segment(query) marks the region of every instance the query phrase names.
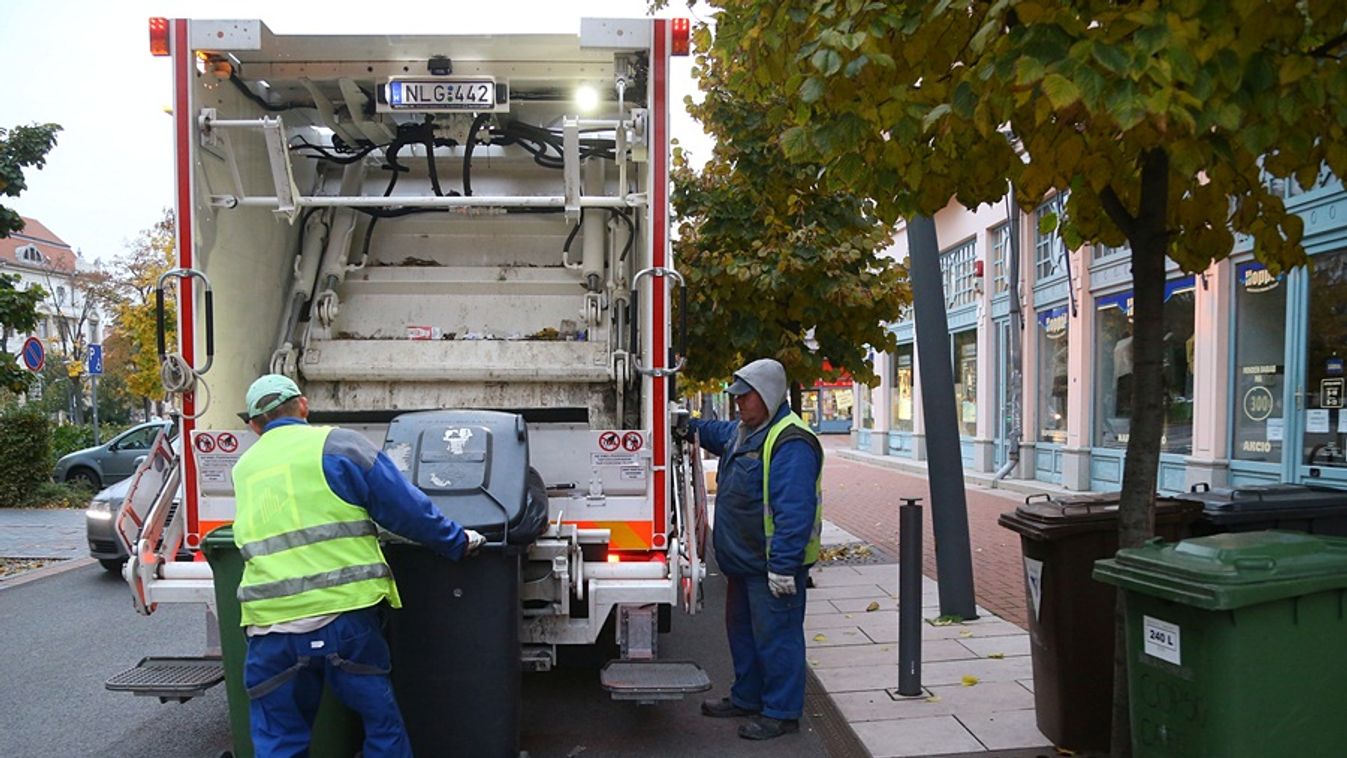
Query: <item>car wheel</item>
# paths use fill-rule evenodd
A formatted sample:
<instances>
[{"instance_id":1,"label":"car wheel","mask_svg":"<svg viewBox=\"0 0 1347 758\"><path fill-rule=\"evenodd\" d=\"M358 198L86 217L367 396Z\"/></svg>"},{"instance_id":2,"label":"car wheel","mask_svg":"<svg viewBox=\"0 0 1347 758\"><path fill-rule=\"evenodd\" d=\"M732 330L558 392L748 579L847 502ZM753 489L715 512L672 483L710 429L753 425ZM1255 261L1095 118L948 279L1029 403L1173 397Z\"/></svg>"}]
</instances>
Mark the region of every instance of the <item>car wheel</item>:
<instances>
[{"instance_id":1,"label":"car wheel","mask_svg":"<svg viewBox=\"0 0 1347 758\"><path fill-rule=\"evenodd\" d=\"M65 482L73 485L82 486L89 489L94 492L99 492L102 488L100 479L96 472L86 467L80 467L72 469L66 476Z\"/></svg>"},{"instance_id":2,"label":"car wheel","mask_svg":"<svg viewBox=\"0 0 1347 758\"><path fill-rule=\"evenodd\" d=\"M99 559L99 562L105 571L115 574L120 574L127 559L125 558L117 559Z\"/></svg>"}]
</instances>

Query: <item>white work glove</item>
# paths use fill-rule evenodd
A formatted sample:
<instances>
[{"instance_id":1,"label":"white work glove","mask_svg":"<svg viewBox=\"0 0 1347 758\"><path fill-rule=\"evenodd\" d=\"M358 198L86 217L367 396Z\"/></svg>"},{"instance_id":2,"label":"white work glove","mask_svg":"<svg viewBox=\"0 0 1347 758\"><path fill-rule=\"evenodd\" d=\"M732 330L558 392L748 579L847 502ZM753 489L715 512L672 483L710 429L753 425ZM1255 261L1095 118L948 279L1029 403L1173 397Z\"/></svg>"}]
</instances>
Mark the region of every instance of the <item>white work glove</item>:
<instances>
[{"instance_id":1,"label":"white work glove","mask_svg":"<svg viewBox=\"0 0 1347 758\"><path fill-rule=\"evenodd\" d=\"M768 572L768 579L769 590L774 597L780 597L784 595L796 595L796 590L795 577L791 575L784 575Z\"/></svg>"},{"instance_id":2,"label":"white work glove","mask_svg":"<svg viewBox=\"0 0 1347 758\"><path fill-rule=\"evenodd\" d=\"M467 540L467 546L465 552L465 556L472 555L486 542L486 538L482 534L470 529L464 529L463 532Z\"/></svg>"}]
</instances>

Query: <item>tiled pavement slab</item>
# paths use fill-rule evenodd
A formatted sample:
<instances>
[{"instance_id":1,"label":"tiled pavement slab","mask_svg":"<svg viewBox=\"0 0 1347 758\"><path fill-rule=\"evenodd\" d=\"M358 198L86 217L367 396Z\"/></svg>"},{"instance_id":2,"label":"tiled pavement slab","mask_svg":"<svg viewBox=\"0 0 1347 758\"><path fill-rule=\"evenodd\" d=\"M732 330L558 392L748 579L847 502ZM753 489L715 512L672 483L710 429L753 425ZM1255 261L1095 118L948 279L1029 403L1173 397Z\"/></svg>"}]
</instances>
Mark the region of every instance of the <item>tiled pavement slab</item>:
<instances>
[{"instance_id":1,"label":"tiled pavement slab","mask_svg":"<svg viewBox=\"0 0 1347 758\"><path fill-rule=\"evenodd\" d=\"M806 615L806 658L812 670L872 757L929 756L948 754L972 754L1029 748L1049 749L1050 742L1036 730L1028 633L980 607L978 619L963 623L935 623L939 616L937 586L933 580L923 577L921 697L898 697L898 608L892 589L897 583L896 566L833 566L816 569Z\"/></svg>"}]
</instances>

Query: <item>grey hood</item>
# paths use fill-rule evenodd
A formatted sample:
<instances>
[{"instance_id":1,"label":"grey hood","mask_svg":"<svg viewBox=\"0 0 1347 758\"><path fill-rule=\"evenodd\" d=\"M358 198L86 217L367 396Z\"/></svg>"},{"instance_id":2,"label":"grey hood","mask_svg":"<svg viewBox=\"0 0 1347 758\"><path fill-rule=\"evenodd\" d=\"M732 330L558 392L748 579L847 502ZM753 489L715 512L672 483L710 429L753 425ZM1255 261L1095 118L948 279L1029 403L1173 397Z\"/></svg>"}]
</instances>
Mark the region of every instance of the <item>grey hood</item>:
<instances>
[{"instance_id":1,"label":"grey hood","mask_svg":"<svg viewBox=\"0 0 1347 758\"><path fill-rule=\"evenodd\" d=\"M787 398L788 385L786 373L782 364L773 359L765 358L751 362L736 372L734 376L737 380L741 380L759 394L767 408L769 421L775 415Z\"/></svg>"}]
</instances>

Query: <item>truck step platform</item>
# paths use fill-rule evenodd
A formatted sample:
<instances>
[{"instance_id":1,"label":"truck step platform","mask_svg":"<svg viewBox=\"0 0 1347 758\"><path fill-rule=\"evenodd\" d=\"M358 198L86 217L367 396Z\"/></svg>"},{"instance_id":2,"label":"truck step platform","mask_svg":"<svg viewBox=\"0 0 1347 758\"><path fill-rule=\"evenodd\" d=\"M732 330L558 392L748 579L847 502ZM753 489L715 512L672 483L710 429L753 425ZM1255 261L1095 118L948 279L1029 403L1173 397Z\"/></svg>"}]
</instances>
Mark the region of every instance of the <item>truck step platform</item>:
<instances>
[{"instance_id":1,"label":"truck step platform","mask_svg":"<svg viewBox=\"0 0 1347 758\"><path fill-rule=\"evenodd\" d=\"M142 696L156 696L163 702L173 699L183 702L203 694L210 688L223 681L225 677L223 663L219 657L145 657L136 666L117 674L106 681L105 685L108 690L129 692Z\"/></svg>"},{"instance_id":2,"label":"truck step platform","mask_svg":"<svg viewBox=\"0 0 1347 758\"><path fill-rule=\"evenodd\" d=\"M711 682L706 672L696 662L686 661L611 660L600 670L600 682L615 700L635 700L643 702L680 699L688 694L706 691L711 688Z\"/></svg>"}]
</instances>

